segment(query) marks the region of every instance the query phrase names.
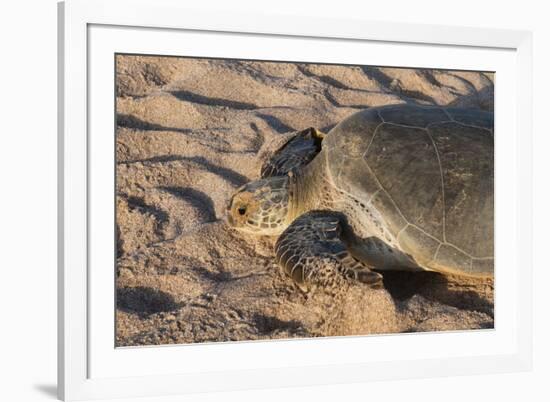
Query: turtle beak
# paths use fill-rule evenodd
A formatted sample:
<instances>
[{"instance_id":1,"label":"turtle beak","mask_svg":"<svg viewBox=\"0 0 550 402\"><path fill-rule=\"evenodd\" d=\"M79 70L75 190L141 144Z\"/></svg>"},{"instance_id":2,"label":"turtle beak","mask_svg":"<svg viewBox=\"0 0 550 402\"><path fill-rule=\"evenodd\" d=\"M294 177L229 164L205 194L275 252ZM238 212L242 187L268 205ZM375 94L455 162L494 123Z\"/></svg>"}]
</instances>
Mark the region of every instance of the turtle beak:
<instances>
[{"instance_id":1,"label":"turtle beak","mask_svg":"<svg viewBox=\"0 0 550 402\"><path fill-rule=\"evenodd\" d=\"M226 212L223 216L223 218L222 218L224 222L232 227L234 226L234 222L232 217L231 214L231 209L233 201L233 195L229 200L226 207Z\"/></svg>"}]
</instances>

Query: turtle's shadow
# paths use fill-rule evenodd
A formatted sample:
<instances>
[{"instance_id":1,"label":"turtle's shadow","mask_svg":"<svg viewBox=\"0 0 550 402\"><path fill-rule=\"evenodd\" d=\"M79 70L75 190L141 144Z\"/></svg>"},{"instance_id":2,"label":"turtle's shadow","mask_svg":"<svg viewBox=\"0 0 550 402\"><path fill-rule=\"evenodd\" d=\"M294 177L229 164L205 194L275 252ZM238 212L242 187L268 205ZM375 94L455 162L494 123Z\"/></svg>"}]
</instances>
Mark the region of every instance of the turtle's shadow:
<instances>
[{"instance_id":1,"label":"turtle's shadow","mask_svg":"<svg viewBox=\"0 0 550 402\"><path fill-rule=\"evenodd\" d=\"M385 288L390 294L398 307L404 302L418 294L428 300L441 303L464 310L483 312L493 317L494 313L494 306L493 301L483 297L471 287L476 287L476 285L467 285L461 286L460 283L455 283L450 280L444 274L433 272L383 271L383 283Z\"/></svg>"}]
</instances>

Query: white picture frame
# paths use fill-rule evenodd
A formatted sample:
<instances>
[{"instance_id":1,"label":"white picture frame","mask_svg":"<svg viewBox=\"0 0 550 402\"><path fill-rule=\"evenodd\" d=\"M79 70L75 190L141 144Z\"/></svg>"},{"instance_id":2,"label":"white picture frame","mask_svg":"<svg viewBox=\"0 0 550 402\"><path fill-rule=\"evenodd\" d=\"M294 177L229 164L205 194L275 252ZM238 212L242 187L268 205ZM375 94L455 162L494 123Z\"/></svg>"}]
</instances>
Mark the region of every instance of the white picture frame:
<instances>
[{"instance_id":1,"label":"white picture frame","mask_svg":"<svg viewBox=\"0 0 550 402\"><path fill-rule=\"evenodd\" d=\"M531 306L531 225L531 80L532 38L529 32L488 29L373 22L358 20L327 20L287 16L214 13L188 9L178 0L97 0L70 0L59 4L59 299L58 387L59 397L64 400L156 396L184 393L367 381L376 380L529 370L532 363ZM107 88L100 83L111 78L103 58L121 51L130 52L157 45L160 54L177 54L177 35L195 35L202 48L194 50L193 55L237 57L242 46L230 47L236 40L266 43L309 41L313 50L316 41L339 43L338 47L369 46L376 48L395 46L414 50L409 57L437 51L444 56L434 66L450 68L460 62L463 68L475 54L475 65L489 68L498 62L495 106L497 190L499 166L507 170L509 196L499 204L497 191L497 239L507 246L500 248L507 263L507 274L496 278L496 326L492 332L461 332L445 334L434 341L429 334L313 340L139 348L131 350L116 350L108 309L114 310L114 299L96 297L97 292L110 291L114 284L90 268L90 243L89 208L96 208L99 191L90 192L91 174L112 174L114 167L106 163L101 173L90 150L91 143L97 149L93 132L102 124L94 96L112 96L113 86ZM406 348L416 353L366 358L360 353L345 359L358 345L365 351ZM176 357L186 355L188 361L202 362L198 369L179 372ZM228 41L222 49L214 50L201 35L212 35ZM510 232L499 236L498 213L510 216ZM451 342L457 346L453 354L443 357L432 351ZM104 222L113 224L107 207L98 207L105 212ZM345 48L339 56L335 50L336 62L346 56ZM499 150L509 163L499 164ZM406 52L393 52L395 58L405 58ZM287 365L284 360L291 355L297 359ZM288 54L289 60L298 61L300 56ZM384 58L389 63L403 65L390 58ZM140 47L132 45L138 35ZM424 66L431 66L429 61L419 61ZM304 61L313 61L310 56L304 55ZM334 353L319 353L331 349ZM105 194L113 190L107 186ZM521 254L521 268L517 258Z\"/></svg>"}]
</instances>

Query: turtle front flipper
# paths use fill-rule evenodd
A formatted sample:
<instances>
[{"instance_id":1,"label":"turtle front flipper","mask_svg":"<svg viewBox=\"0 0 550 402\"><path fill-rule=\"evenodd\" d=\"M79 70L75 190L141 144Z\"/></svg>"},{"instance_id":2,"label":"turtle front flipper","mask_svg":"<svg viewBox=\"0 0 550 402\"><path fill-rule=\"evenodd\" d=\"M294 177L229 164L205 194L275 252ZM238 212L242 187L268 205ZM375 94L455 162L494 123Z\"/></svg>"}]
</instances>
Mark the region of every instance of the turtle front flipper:
<instances>
[{"instance_id":1,"label":"turtle front flipper","mask_svg":"<svg viewBox=\"0 0 550 402\"><path fill-rule=\"evenodd\" d=\"M281 234L275 246L277 263L282 266L286 274L290 276L300 288L306 288L311 285L318 285L331 288L339 288L342 282L351 279L364 283L376 288L382 287L382 275L370 270L370 267L354 258L349 251L343 234L345 223L341 214L330 211L311 211L300 216Z\"/></svg>"},{"instance_id":2,"label":"turtle front flipper","mask_svg":"<svg viewBox=\"0 0 550 402\"><path fill-rule=\"evenodd\" d=\"M261 169L261 178L285 175L309 163L321 150L321 144L325 134L312 127L298 132L269 158L263 165Z\"/></svg>"}]
</instances>

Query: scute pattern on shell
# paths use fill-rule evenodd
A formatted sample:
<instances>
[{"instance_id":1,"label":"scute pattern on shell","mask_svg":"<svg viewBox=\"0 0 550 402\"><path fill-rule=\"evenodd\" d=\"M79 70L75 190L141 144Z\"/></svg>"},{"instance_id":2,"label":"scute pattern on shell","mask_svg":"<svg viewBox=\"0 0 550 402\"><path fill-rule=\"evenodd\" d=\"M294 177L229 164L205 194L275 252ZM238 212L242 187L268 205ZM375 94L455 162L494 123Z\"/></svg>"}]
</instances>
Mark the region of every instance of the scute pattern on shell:
<instances>
[{"instance_id":1,"label":"scute pattern on shell","mask_svg":"<svg viewBox=\"0 0 550 402\"><path fill-rule=\"evenodd\" d=\"M487 274L492 272L493 242L493 114L475 109L447 108L410 105L393 105L379 108L373 108L354 114L331 130L323 145L327 153L328 168L337 190L355 196L384 218L382 225L404 252L414 257L419 264L428 269L470 274ZM367 215L363 213L361 225L376 226Z\"/></svg>"}]
</instances>

